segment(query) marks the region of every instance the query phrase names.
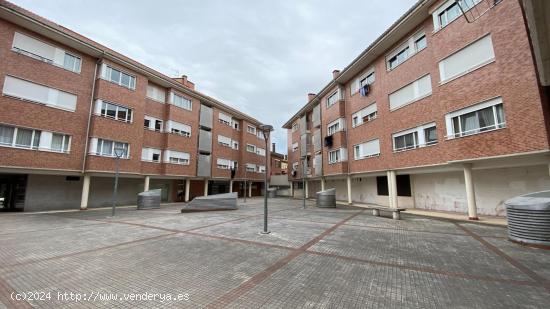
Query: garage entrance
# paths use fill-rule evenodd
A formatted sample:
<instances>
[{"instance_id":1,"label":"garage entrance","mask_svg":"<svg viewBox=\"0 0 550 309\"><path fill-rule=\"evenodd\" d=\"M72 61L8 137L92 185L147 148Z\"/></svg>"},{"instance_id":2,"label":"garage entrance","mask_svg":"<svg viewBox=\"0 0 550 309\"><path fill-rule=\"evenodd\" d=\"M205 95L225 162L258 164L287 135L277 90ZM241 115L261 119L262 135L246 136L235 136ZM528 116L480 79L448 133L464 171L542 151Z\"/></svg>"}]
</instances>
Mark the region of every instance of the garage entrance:
<instances>
[{"instance_id":1,"label":"garage entrance","mask_svg":"<svg viewBox=\"0 0 550 309\"><path fill-rule=\"evenodd\" d=\"M0 174L0 212L17 211L23 211L24 209L25 195L27 179L27 175L20 175Z\"/></svg>"}]
</instances>

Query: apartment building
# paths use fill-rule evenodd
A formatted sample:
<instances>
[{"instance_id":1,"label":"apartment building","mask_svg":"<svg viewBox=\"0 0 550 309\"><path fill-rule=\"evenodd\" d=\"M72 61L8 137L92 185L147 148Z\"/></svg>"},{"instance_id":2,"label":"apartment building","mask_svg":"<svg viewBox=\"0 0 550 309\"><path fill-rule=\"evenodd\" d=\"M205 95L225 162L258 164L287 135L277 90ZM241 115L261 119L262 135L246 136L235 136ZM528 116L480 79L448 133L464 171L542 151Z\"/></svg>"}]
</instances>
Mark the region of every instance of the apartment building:
<instances>
[{"instance_id":1,"label":"apartment building","mask_svg":"<svg viewBox=\"0 0 550 309\"><path fill-rule=\"evenodd\" d=\"M516 195L550 189L550 121L548 104L550 67L548 45L548 3L544 1L514 0L420 0L343 70L333 72L333 79L316 94L309 94L307 103L282 127L288 129L289 179L293 182L294 196L302 195L302 181L306 182L304 195L311 197L318 190L336 188L337 199L346 202L467 213L470 219L477 219L479 215L505 215L505 200Z\"/></svg>"},{"instance_id":2,"label":"apartment building","mask_svg":"<svg viewBox=\"0 0 550 309\"><path fill-rule=\"evenodd\" d=\"M118 192L119 205L135 204L139 192L151 189L162 189L162 201L167 202L188 201L196 196L237 191L241 195L260 195L263 176L267 172L266 159L269 155L259 121L213 98L198 92L186 76L171 78L72 31L6 1L0 2L0 90L0 210L38 210L87 208L111 205L114 175L118 160L120 173ZM116 160L117 152L122 156Z\"/></svg>"},{"instance_id":3,"label":"apartment building","mask_svg":"<svg viewBox=\"0 0 550 309\"><path fill-rule=\"evenodd\" d=\"M270 174L271 176L276 175L286 175L288 167L287 155L280 153L279 154L276 150L276 144L272 142L272 146L270 156L270 165L271 169Z\"/></svg>"}]
</instances>

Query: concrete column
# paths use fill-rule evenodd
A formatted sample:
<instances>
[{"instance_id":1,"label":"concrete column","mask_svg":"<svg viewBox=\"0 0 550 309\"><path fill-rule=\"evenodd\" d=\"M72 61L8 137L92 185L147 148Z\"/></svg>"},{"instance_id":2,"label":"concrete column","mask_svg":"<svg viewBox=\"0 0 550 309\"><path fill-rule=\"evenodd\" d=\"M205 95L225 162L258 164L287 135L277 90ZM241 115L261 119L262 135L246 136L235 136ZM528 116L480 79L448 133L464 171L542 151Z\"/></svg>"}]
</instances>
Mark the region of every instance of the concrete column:
<instances>
[{"instance_id":1,"label":"concrete column","mask_svg":"<svg viewBox=\"0 0 550 309\"><path fill-rule=\"evenodd\" d=\"M396 172L394 171L387 171L388 186L389 200L389 207L392 208L398 208L398 198L397 189Z\"/></svg>"},{"instance_id":2,"label":"concrete column","mask_svg":"<svg viewBox=\"0 0 550 309\"><path fill-rule=\"evenodd\" d=\"M233 180L230 180L229 185L229 193L232 193L233 191Z\"/></svg>"},{"instance_id":3,"label":"concrete column","mask_svg":"<svg viewBox=\"0 0 550 309\"><path fill-rule=\"evenodd\" d=\"M309 187L307 179L305 181L305 186L304 190L305 198L308 199L309 197Z\"/></svg>"},{"instance_id":4,"label":"concrete column","mask_svg":"<svg viewBox=\"0 0 550 309\"><path fill-rule=\"evenodd\" d=\"M348 175L347 178L347 190L348 204L352 205L352 199L351 180L351 175Z\"/></svg>"},{"instance_id":5,"label":"concrete column","mask_svg":"<svg viewBox=\"0 0 550 309\"><path fill-rule=\"evenodd\" d=\"M186 179L185 182L185 195L184 200L185 202L189 202L190 196L190 181L191 181L190 179Z\"/></svg>"},{"instance_id":6,"label":"concrete column","mask_svg":"<svg viewBox=\"0 0 550 309\"><path fill-rule=\"evenodd\" d=\"M150 176L145 176L144 183L144 191L149 191L150 181Z\"/></svg>"},{"instance_id":7,"label":"concrete column","mask_svg":"<svg viewBox=\"0 0 550 309\"><path fill-rule=\"evenodd\" d=\"M208 179L205 179L204 182L204 196L208 196L208 183L209 183Z\"/></svg>"},{"instance_id":8,"label":"concrete column","mask_svg":"<svg viewBox=\"0 0 550 309\"><path fill-rule=\"evenodd\" d=\"M468 209L468 216L470 220L478 220L477 211L477 207L475 197L475 192L472 173L472 164L464 164L464 177L465 181L466 193Z\"/></svg>"},{"instance_id":9,"label":"concrete column","mask_svg":"<svg viewBox=\"0 0 550 309\"><path fill-rule=\"evenodd\" d=\"M248 185L248 197L252 197L252 182L249 182Z\"/></svg>"},{"instance_id":10,"label":"concrete column","mask_svg":"<svg viewBox=\"0 0 550 309\"><path fill-rule=\"evenodd\" d=\"M81 198L81 202L80 209L83 210L87 209L88 203L89 194L90 180L90 176L87 174L85 174L83 180L83 185Z\"/></svg>"},{"instance_id":11,"label":"concrete column","mask_svg":"<svg viewBox=\"0 0 550 309\"><path fill-rule=\"evenodd\" d=\"M292 180L290 183L290 195L293 199L294 195L294 186Z\"/></svg>"},{"instance_id":12,"label":"concrete column","mask_svg":"<svg viewBox=\"0 0 550 309\"><path fill-rule=\"evenodd\" d=\"M325 179L323 176L321 179L321 191L324 191L325 189L325 184L326 186Z\"/></svg>"}]
</instances>

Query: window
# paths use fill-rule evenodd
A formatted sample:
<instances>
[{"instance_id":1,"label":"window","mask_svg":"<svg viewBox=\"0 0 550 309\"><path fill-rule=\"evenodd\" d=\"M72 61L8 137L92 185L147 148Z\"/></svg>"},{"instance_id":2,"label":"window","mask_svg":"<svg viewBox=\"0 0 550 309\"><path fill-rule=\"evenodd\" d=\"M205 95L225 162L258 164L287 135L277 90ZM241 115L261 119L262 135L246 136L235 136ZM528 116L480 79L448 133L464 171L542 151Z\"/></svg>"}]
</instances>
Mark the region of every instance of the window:
<instances>
[{"instance_id":1,"label":"window","mask_svg":"<svg viewBox=\"0 0 550 309\"><path fill-rule=\"evenodd\" d=\"M254 164L247 163L246 166L246 171L249 172L255 172L256 170L256 165Z\"/></svg>"},{"instance_id":2,"label":"window","mask_svg":"<svg viewBox=\"0 0 550 309\"><path fill-rule=\"evenodd\" d=\"M292 169L293 171L297 171L299 166L299 162L294 162L292 165Z\"/></svg>"},{"instance_id":3,"label":"window","mask_svg":"<svg viewBox=\"0 0 550 309\"><path fill-rule=\"evenodd\" d=\"M53 46L31 37L17 32L15 32L12 50L25 55L48 63L65 69L73 72L80 73L81 69L81 58L68 53L62 49Z\"/></svg>"},{"instance_id":4,"label":"window","mask_svg":"<svg viewBox=\"0 0 550 309\"><path fill-rule=\"evenodd\" d=\"M456 52L439 62L440 80L443 83L468 73L492 62L495 60L495 56L492 42L491 35L487 35Z\"/></svg>"},{"instance_id":5,"label":"window","mask_svg":"<svg viewBox=\"0 0 550 309\"><path fill-rule=\"evenodd\" d=\"M147 92L146 96L151 99L155 101L163 103L165 102L165 98L166 92L163 88L150 84L148 84L147 87Z\"/></svg>"},{"instance_id":6,"label":"window","mask_svg":"<svg viewBox=\"0 0 550 309\"><path fill-rule=\"evenodd\" d=\"M390 70L394 69L396 67L400 64L404 62L409 56L409 47L407 46L397 54L391 58L390 58L389 62L389 66Z\"/></svg>"},{"instance_id":7,"label":"window","mask_svg":"<svg viewBox=\"0 0 550 309\"><path fill-rule=\"evenodd\" d=\"M266 167L262 165L258 165L257 168L257 172L260 173L265 173L266 171Z\"/></svg>"},{"instance_id":8,"label":"window","mask_svg":"<svg viewBox=\"0 0 550 309\"><path fill-rule=\"evenodd\" d=\"M256 128L252 126L248 125L247 126L247 132L252 134L256 134Z\"/></svg>"},{"instance_id":9,"label":"window","mask_svg":"<svg viewBox=\"0 0 550 309\"><path fill-rule=\"evenodd\" d=\"M65 110L74 111L76 110L77 99L76 95L24 80L10 76L6 76L3 89L3 94L9 96L37 103L43 104L47 106L53 107Z\"/></svg>"},{"instance_id":10,"label":"window","mask_svg":"<svg viewBox=\"0 0 550 309\"><path fill-rule=\"evenodd\" d=\"M393 110L419 100L427 96L431 95L432 91L431 82L431 78L429 74L426 75L411 83L394 92L389 95L390 110Z\"/></svg>"},{"instance_id":11,"label":"window","mask_svg":"<svg viewBox=\"0 0 550 309\"><path fill-rule=\"evenodd\" d=\"M329 136L335 133L343 130L343 125L344 119L342 118L340 118L328 124L327 128L328 134Z\"/></svg>"},{"instance_id":12,"label":"window","mask_svg":"<svg viewBox=\"0 0 550 309\"><path fill-rule=\"evenodd\" d=\"M218 135L218 144L219 144L226 147L232 147L232 142L231 138L226 137L221 135Z\"/></svg>"},{"instance_id":13,"label":"window","mask_svg":"<svg viewBox=\"0 0 550 309\"><path fill-rule=\"evenodd\" d=\"M342 158L342 149L338 149L329 152L328 160L329 164L333 164L336 163L341 162Z\"/></svg>"},{"instance_id":14,"label":"window","mask_svg":"<svg viewBox=\"0 0 550 309\"><path fill-rule=\"evenodd\" d=\"M298 131L299 127L299 123L294 123L292 126L292 132L294 132Z\"/></svg>"},{"instance_id":15,"label":"window","mask_svg":"<svg viewBox=\"0 0 550 309\"><path fill-rule=\"evenodd\" d=\"M292 146L292 152L294 152L298 150L299 146L300 145L296 142L297 143L293 143Z\"/></svg>"},{"instance_id":16,"label":"window","mask_svg":"<svg viewBox=\"0 0 550 309\"><path fill-rule=\"evenodd\" d=\"M338 90L332 94L328 97L326 102L327 106L327 108L333 105L339 100L340 100L340 94Z\"/></svg>"},{"instance_id":17,"label":"window","mask_svg":"<svg viewBox=\"0 0 550 309\"><path fill-rule=\"evenodd\" d=\"M230 170L233 165L233 164L231 160L223 159L218 158L217 161L217 168L221 169L225 169Z\"/></svg>"},{"instance_id":18,"label":"window","mask_svg":"<svg viewBox=\"0 0 550 309\"><path fill-rule=\"evenodd\" d=\"M256 153L256 146L249 144L247 144L246 149L247 153L248 152Z\"/></svg>"},{"instance_id":19,"label":"window","mask_svg":"<svg viewBox=\"0 0 550 309\"><path fill-rule=\"evenodd\" d=\"M397 133L393 134L393 150L397 152L397 151L401 151L419 148L420 147L424 147L429 145L433 145L437 143L437 135L435 123L430 123L425 125L410 129Z\"/></svg>"},{"instance_id":20,"label":"window","mask_svg":"<svg viewBox=\"0 0 550 309\"><path fill-rule=\"evenodd\" d=\"M387 65L387 70L392 70L420 51L427 47L427 42L425 34L422 30L414 35L408 38L405 43L402 44L386 57Z\"/></svg>"},{"instance_id":21,"label":"window","mask_svg":"<svg viewBox=\"0 0 550 309\"><path fill-rule=\"evenodd\" d=\"M219 114L219 122L225 124L229 126L231 126L232 121L232 117L221 112Z\"/></svg>"},{"instance_id":22,"label":"window","mask_svg":"<svg viewBox=\"0 0 550 309\"><path fill-rule=\"evenodd\" d=\"M380 155L380 148L379 139L375 139L364 143L359 144L354 146L354 160L358 160L371 157L378 156Z\"/></svg>"},{"instance_id":23,"label":"window","mask_svg":"<svg viewBox=\"0 0 550 309\"><path fill-rule=\"evenodd\" d=\"M129 144L127 143L120 142L108 140L97 138L92 138L91 145L90 149L92 154L109 157L116 157L114 150L116 148L123 148L123 154L122 158L129 159Z\"/></svg>"},{"instance_id":24,"label":"window","mask_svg":"<svg viewBox=\"0 0 550 309\"><path fill-rule=\"evenodd\" d=\"M256 134L259 139L264 139L263 131L257 130L257 134Z\"/></svg>"},{"instance_id":25,"label":"window","mask_svg":"<svg viewBox=\"0 0 550 309\"><path fill-rule=\"evenodd\" d=\"M0 125L0 145L5 146L19 148L38 149L40 141L41 131L37 130L21 128L8 126L4 125Z\"/></svg>"},{"instance_id":26,"label":"window","mask_svg":"<svg viewBox=\"0 0 550 309\"><path fill-rule=\"evenodd\" d=\"M236 141L232 141L232 147L234 150L238 150L239 148L239 143Z\"/></svg>"},{"instance_id":27,"label":"window","mask_svg":"<svg viewBox=\"0 0 550 309\"><path fill-rule=\"evenodd\" d=\"M128 74L119 70L108 65L104 65L105 67L105 72L103 76L106 80L127 88L133 90L135 89L136 77Z\"/></svg>"},{"instance_id":28,"label":"window","mask_svg":"<svg viewBox=\"0 0 550 309\"><path fill-rule=\"evenodd\" d=\"M266 150L262 148L257 147L259 148L256 149L256 153L261 156L266 156Z\"/></svg>"},{"instance_id":29,"label":"window","mask_svg":"<svg viewBox=\"0 0 550 309\"><path fill-rule=\"evenodd\" d=\"M357 112L352 115L352 127L356 127L362 124L373 120L377 118L377 105L378 104L374 103Z\"/></svg>"},{"instance_id":30,"label":"window","mask_svg":"<svg viewBox=\"0 0 550 309\"><path fill-rule=\"evenodd\" d=\"M144 118L144 128L147 129L154 131L161 132L162 132L163 128L163 121L159 119L149 116L145 115Z\"/></svg>"},{"instance_id":31,"label":"window","mask_svg":"<svg viewBox=\"0 0 550 309\"><path fill-rule=\"evenodd\" d=\"M56 152L68 153L70 150L70 137L71 136L62 134L52 133L51 145L50 150ZM36 139L36 134L35 137Z\"/></svg>"},{"instance_id":32,"label":"window","mask_svg":"<svg viewBox=\"0 0 550 309\"><path fill-rule=\"evenodd\" d=\"M394 139L394 151L400 151L410 149L417 148L419 144L418 139L418 132L412 132L399 136L395 136Z\"/></svg>"},{"instance_id":33,"label":"window","mask_svg":"<svg viewBox=\"0 0 550 309\"><path fill-rule=\"evenodd\" d=\"M152 148L143 148L142 151L142 161L149 162L160 163L161 159L161 150Z\"/></svg>"},{"instance_id":34,"label":"window","mask_svg":"<svg viewBox=\"0 0 550 309\"><path fill-rule=\"evenodd\" d=\"M375 72L373 68L370 68L367 72L355 79L352 83L350 87L351 95L352 95L358 92L360 88L361 88L367 84L370 85L374 83L375 81Z\"/></svg>"},{"instance_id":35,"label":"window","mask_svg":"<svg viewBox=\"0 0 550 309\"><path fill-rule=\"evenodd\" d=\"M501 98L498 98L446 115L448 138L460 137L475 134L506 127L506 123L503 106Z\"/></svg>"},{"instance_id":36,"label":"window","mask_svg":"<svg viewBox=\"0 0 550 309\"><path fill-rule=\"evenodd\" d=\"M190 137L191 135L191 126L181 123L169 120L168 120L166 124L166 132L168 132L186 137Z\"/></svg>"},{"instance_id":37,"label":"window","mask_svg":"<svg viewBox=\"0 0 550 309\"><path fill-rule=\"evenodd\" d=\"M454 0L450 0L444 4L434 11L433 15L434 27L434 31L437 31L446 26L456 19L462 14L460 6L461 6L465 13L482 0L458 0L459 4Z\"/></svg>"},{"instance_id":38,"label":"window","mask_svg":"<svg viewBox=\"0 0 550 309\"><path fill-rule=\"evenodd\" d=\"M415 48L418 52L419 51L423 49L427 46L427 43L426 36L424 35L419 38L415 40Z\"/></svg>"},{"instance_id":39,"label":"window","mask_svg":"<svg viewBox=\"0 0 550 309\"><path fill-rule=\"evenodd\" d=\"M233 122L233 128L238 131L240 130L240 126L238 121L236 120L232 120Z\"/></svg>"},{"instance_id":40,"label":"window","mask_svg":"<svg viewBox=\"0 0 550 309\"><path fill-rule=\"evenodd\" d=\"M180 152L171 150L165 150L164 153L164 162L172 164L187 165L189 165L190 160L190 156L189 153Z\"/></svg>"},{"instance_id":41,"label":"window","mask_svg":"<svg viewBox=\"0 0 550 309\"><path fill-rule=\"evenodd\" d=\"M180 95L175 93L172 93L172 104L181 108L186 109L191 111L192 109L192 104L191 100L187 99Z\"/></svg>"},{"instance_id":42,"label":"window","mask_svg":"<svg viewBox=\"0 0 550 309\"><path fill-rule=\"evenodd\" d=\"M118 105L105 101L97 100L95 104L100 106L99 115L105 117L125 122L132 122L132 109ZM97 105L96 107L96 113L97 111Z\"/></svg>"}]
</instances>

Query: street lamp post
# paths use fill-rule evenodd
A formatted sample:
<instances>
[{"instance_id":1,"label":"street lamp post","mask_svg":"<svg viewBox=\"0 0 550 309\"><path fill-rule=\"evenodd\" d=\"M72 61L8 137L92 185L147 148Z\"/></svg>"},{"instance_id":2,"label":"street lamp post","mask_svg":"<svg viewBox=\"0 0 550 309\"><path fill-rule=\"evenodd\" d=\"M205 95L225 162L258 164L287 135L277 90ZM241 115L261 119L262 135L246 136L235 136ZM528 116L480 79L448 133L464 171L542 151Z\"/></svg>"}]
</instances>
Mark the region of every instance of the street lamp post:
<instances>
[{"instance_id":1,"label":"street lamp post","mask_svg":"<svg viewBox=\"0 0 550 309\"><path fill-rule=\"evenodd\" d=\"M264 227L262 233L263 234L269 234L268 227L268 200L267 202L268 196L267 198L268 191L267 193L268 185L268 174L267 176L268 161L269 159L267 154L268 152L268 143L270 132L273 131L273 126L269 125L262 125L261 124L260 129L263 133L264 139L265 140L266 154L264 176Z\"/></svg>"},{"instance_id":2,"label":"street lamp post","mask_svg":"<svg viewBox=\"0 0 550 309\"><path fill-rule=\"evenodd\" d=\"M305 184L306 170L306 157L303 157L302 160L303 160L302 165L302 176L303 200L303 209L307 208L306 207L306 188Z\"/></svg>"},{"instance_id":3,"label":"street lamp post","mask_svg":"<svg viewBox=\"0 0 550 309\"><path fill-rule=\"evenodd\" d=\"M120 147L115 147L114 150L115 157L116 169L115 177L113 194L112 203L112 215L114 218L115 214L116 204L117 200L117 196L118 180L119 172L120 158L124 155L125 151L125 149Z\"/></svg>"}]
</instances>

